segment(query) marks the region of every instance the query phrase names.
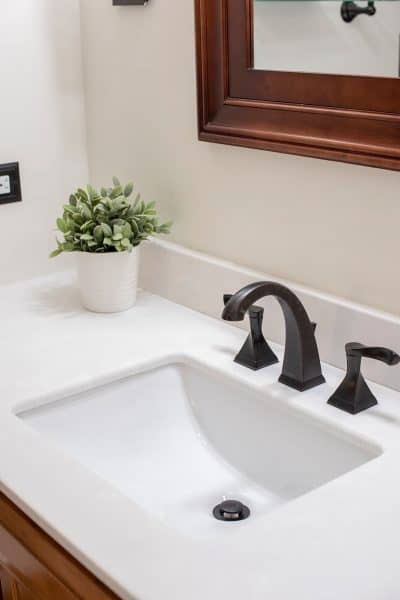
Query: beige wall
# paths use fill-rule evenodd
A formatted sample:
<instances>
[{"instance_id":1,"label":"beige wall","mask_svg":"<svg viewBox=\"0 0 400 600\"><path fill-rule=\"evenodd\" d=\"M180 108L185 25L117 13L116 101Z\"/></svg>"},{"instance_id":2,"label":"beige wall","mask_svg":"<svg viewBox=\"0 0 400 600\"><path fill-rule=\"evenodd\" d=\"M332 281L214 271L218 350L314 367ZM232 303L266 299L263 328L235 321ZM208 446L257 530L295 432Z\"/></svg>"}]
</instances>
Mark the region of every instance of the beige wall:
<instances>
[{"instance_id":1,"label":"beige wall","mask_svg":"<svg viewBox=\"0 0 400 600\"><path fill-rule=\"evenodd\" d=\"M125 178L133 178L147 199L157 199L164 215L175 219L173 239L182 244L285 278L400 314L399 226L400 220L400 173L251 150L200 143L196 140L196 114L193 0L151 0L147 7L112 7L112 0L81 0L87 101L90 167L93 181L100 184L114 172Z\"/></svg>"},{"instance_id":2,"label":"beige wall","mask_svg":"<svg viewBox=\"0 0 400 600\"><path fill-rule=\"evenodd\" d=\"M71 189L87 179L87 161L80 37L79 0L4 0L1 4L0 67L0 163L20 161L23 203L0 206L0 283L31 277L67 264L63 259L51 262L47 257L54 243L55 219L63 202L67 200Z\"/></svg>"}]
</instances>

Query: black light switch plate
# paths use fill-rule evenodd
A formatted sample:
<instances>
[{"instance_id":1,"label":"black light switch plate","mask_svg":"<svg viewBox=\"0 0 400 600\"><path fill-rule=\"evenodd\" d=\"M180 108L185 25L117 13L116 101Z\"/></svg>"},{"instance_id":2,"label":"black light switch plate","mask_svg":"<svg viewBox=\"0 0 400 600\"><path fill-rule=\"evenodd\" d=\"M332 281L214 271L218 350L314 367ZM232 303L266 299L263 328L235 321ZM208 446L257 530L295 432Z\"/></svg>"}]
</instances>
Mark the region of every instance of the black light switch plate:
<instances>
[{"instance_id":1,"label":"black light switch plate","mask_svg":"<svg viewBox=\"0 0 400 600\"><path fill-rule=\"evenodd\" d=\"M6 164L0 164L0 204L18 202L22 201L19 167L19 163L8 163Z\"/></svg>"}]
</instances>

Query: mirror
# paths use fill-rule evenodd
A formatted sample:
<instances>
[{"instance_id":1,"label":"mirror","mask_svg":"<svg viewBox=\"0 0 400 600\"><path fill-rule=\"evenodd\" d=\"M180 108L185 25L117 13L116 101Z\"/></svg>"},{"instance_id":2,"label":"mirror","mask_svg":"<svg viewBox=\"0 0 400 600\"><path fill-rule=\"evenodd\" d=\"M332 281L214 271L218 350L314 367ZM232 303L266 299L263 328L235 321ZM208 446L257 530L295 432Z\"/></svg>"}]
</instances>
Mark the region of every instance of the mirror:
<instances>
[{"instance_id":1,"label":"mirror","mask_svg":"<svg viewBox=\"0 0 400 600\"><path fill-rule=\"evenodd\" d=\"M389 77L394 78L399 76L400 48L400 2L392 0L361 1L313 0L252 0L254 13L254 65L256 69L294 72Z\"/></svg>"},{"instance_id":2,"label":"mirror","mask_svg":"<svg viewBox=\"0 0 400 600\"><path fill-rule=\"evenodd\" d=\"M400 94L399 59L400 2L392 0L243 0L195 0L199 139L207 142L227 144L339 161L400 171Z\"/></svg>"}]
</instances>

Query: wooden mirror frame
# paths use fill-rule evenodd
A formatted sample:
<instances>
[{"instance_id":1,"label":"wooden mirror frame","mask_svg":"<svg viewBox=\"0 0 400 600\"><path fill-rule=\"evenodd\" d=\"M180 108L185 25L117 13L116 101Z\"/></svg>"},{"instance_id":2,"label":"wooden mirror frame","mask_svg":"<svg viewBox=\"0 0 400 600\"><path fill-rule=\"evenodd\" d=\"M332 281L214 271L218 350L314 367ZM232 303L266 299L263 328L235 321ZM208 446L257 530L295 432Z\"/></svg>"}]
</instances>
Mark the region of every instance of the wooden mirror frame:
<instances>
[{"instance_id":1,"label":"wooden mirror frame","mask_svg":"<svg viewBox=\"0 0 400 600\"><path fill-rule=\"evenodd\" d=\"M400 79L384 77L373 77L256 70L254 66L253 37L253 0L195 0L196 18L199 140L207 141L340 161L395 170L400 170Z\"/></svg>"}]
</instances>

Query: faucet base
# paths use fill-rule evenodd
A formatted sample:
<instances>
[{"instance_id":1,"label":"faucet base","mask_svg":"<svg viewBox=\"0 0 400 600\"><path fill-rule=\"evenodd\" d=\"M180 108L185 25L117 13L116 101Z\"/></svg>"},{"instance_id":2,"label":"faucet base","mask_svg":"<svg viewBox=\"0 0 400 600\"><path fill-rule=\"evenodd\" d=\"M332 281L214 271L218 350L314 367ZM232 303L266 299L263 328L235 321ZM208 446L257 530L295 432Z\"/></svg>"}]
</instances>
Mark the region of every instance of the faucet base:
<instances>
[{"instance_id":1,"label":"faucet base","mask_svg":"<svg viewBox=\"0 0 400 600\"><path fill-rule=\"evenodd\" d=\"M240 352L234 360L234 362L252 370L256 371L265 368L274 364L278 363L279 361L277 357L273 358L268 358L256 359L254 360L248 356L244 356Z\"/></svg>"},{"instance_id":2,"label":"faucet base","mask_svg":"<svg viewBox=\"0 0 400 600\"><path fill-rule=\"evenodd\" d=\"M373 394L361 373L359 373L357 377L351 377L346 375L345 379L333 395L328 399L328 404L354 415L364 411L378 404L376 397ZM361 355L358 357L361 362Z\"/></svg>"},{"instance_id":3,"label":"faucet base","mask_svg":"<svg viewBox=\"0 0 400 600\"><path fill-rule=\"evenodd\" d=\"M298 391L303 392L323 384L326 382L326 381L322 374L318 376L307 381L300 381L292 378L286 375L282 374L279 378L279 382L287 386L295 389Z\"/></svg>"},{"instance_id":4,"label":"faucet base","mask_svg":"<svg viewBox=\"0 0 400 600\"><path fill-rule=\"evenodd\" d=\"M346 412L353 415L358 414L378 404L377 400L373 397L361 403L356 404L347 402L344 398L339 395L334 395L328 400L328 404Z\"/></svg>"},{"instance_id":5,"label":"faucet base","mask_svg":"<svg viewBox=\"0 0 400 600\"><path fill-rule=\"evenodd\" d=\"M254 340L254 336L250 334L242 348L233 361L252 370L259 370L279 362L278 358L272 350L262 335L260 335L257 341Z\"/></svg>"}]
</instances>

